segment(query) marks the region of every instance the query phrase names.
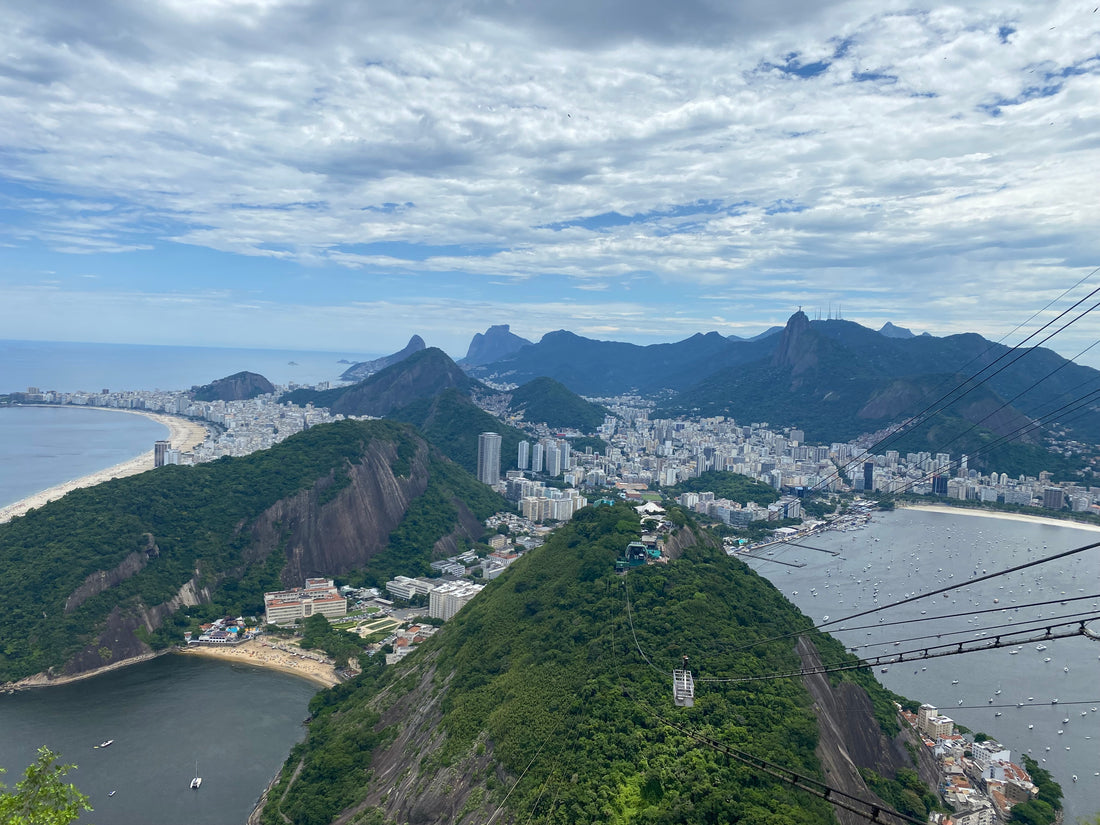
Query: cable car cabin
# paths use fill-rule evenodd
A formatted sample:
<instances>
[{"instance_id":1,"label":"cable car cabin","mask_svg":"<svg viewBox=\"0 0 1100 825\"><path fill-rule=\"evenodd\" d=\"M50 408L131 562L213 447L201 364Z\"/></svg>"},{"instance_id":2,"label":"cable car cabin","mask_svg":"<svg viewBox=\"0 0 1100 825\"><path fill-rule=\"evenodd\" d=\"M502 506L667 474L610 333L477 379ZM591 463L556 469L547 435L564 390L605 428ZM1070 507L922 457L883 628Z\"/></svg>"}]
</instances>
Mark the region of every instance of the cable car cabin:
<instances>
[{"instance_id":1,"label":"cable car cabin","mask_svg":"<svg viewBox=\"0 0 1100 825\"><path fill-rule=\"evenodd\" d=\"M686 707L692 707L694 703L694 684L691 671L686 669L676 669L672 671L673 691L673 698L675 706Z\"/></svg>"}]
</instances>

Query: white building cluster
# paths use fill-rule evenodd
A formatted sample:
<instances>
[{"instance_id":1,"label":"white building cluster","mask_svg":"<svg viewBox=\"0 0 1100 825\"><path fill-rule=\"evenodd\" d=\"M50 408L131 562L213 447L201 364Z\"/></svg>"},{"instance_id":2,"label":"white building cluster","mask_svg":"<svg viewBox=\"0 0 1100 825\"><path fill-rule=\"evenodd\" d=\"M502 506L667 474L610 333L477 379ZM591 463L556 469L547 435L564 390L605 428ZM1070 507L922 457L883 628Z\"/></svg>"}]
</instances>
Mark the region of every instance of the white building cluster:
<instances>
[{"instance_id":1,"label":"white building cluster","mask_svg":"<svg viewBox=\"0 0 1100 825\"><path fill-rule=\"evenodd\" d=\"M1008 819L1012 806L1033 798L1038 792L1026 770L1011 761L1011 752L995 740L973 741L955 732L953 720L941 714L935 706L923 703L915 716L903 710L902 715L918 730L926 747L931 748L939 766L942 778L940 795L956 811L948 818L952 825L991 825ZM949 820L933 816L931 822L944 823Z\"/></svg>"},{"instance_id":2,"label":"white building cluster","mask_svg":"<svg viewBox=\"0 0 1100 825\"><path fill-rule=\"evenodd\" d=\"M762 505L750 501L744 505L724 498L716 498L714 492L685 492L676 499L681 506L712 518L718 519L731 526L744 526L756 521L778 521L789 518L802 518L801 500L794 496L784 496L772 504Z\"/></svg>"},{"instance_id":3,"label":"white building cluster","mask_svg":"<svg viewBox=\"0 0 1100 825\"><path fill-rule=\"evenodd\" d=\"M954 499L1019 505L1054 510L1068 509L1077 512L1100 513L1100 489L1066 482L1054 485L1049 472L1040 472L1037 477L1022 475L1012 478L1006 474L994 472L984 475L969 467L969 456L961 455L957 460L948 453L919 452L902 455L890 449L883 454L866 457L851 474L854 489L892 493L911 492L915 494L936 495Z\"/></svg>"},{"instance_id":4,"label":"white building cluster","mask_svg":"<svg viewBox=\"0 0 1100 825\"><path fill-rule=\"evenodd\" d=\"M333 415L324 409L276 403L283 388L277 388L277 392L244 401L225 401L203 402L192 400L187 392L139 391L89 393L85 392L63 393L53 391L28 393L27 400L36 403L61 404L157 412L187 417L212 424L206 441L188 454L169 449L164 455L163 464L195 464L215 460L223 456L240 456L271 447L292 435L315 425L343 419L344 415Z\"/></svg>"},{"instance_id":5,"label":"white building cluster","mask_svg":"<svg viewBox=\"0 0 1100 825\"><path fill-rule=\"evenodd\" d=\"M552 478L559 477L573 467L571 443L563 438L543 437L533 443L526 440L519 442L516 466L522 471L529 471L536 474L544 474Z\"/></svg>"},{"instance_id":6,"label":"white building cluster","mask_svg":"<svg viewBox=\"0 0 1100 825\"><path fill-rule=\"evenodd\" d=\"M399 575L394 579L386 583L386 589L395 599L410 600L419 595L429 597L429 616L446 621L450 619L466 604L483 589L484 585L471 582L434 579L419 577L415 578Z\"/></svg>"},{"instance_id":7,"label":"white building cluster","mask_svg":"<svg viewBox=\"0 0 1100 825\"><path fill-rule=\"evenodd\" d=\"M317 578L307 578L303 587L293 590L264 593L265 613L266 624L285 625L292 624L297 620L319 614L331 619L345 616L347 612L347 599L341 596L331 579Z\"/></svg>"}]
</instances>

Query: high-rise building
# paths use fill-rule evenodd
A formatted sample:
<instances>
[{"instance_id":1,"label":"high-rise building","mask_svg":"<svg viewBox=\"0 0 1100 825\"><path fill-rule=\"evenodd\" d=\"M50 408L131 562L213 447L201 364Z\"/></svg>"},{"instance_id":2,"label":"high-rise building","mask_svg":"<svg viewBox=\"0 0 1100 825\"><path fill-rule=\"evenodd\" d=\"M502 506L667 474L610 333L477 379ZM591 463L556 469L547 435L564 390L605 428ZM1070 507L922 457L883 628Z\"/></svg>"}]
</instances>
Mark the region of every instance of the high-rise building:
<instances>
[{"instance_id":1,"label":"high-rise building","mask_svg":"<svg viewBox=\"0 0 1100 825\"><path fill-rule=\"evenodd\" d=\"M546 449L546 473L552 477L556 477L561 475L563 467L562 462L562 451L554 444L549 444Z\"/></svg>"},{"instance_id":2,"label":"high-rise building","mask_svg":"<svg viewBox=\"0 0 1100 825\"><path fill-rule=\"evenodd\" d=\"M166 455L171 446L169 440L157 440L154 446L154 467L161 467L165 465L166 461Z\"/></svg>"},{"instance_id":3,"label":"high-rise building","mask_svg":"<svg viewBox=\"0 0 1100 825\"><path fill-rule=\"evenodd\" d=\"M530 459L530 450L531 446L529 442L525 440L519 442L518 448L517 465L518 469L523 470L529 469Z\"/></svg>"},{"instance_id":4,"label":"high-rise building","mask_svg":"<svg viewBox=\"0 0 1100 825\"><path fill-rule=\"evenodd\" d=\"M540 473L543 471L543 464L544 448L542 442L537 442L532 445L531 456L531 472Z\"/></svg>"},{"instance_id":5,"label":"high-rise building","mask_svg":"<svg viewBox=\"0 0 1100 825\"><path fill-rule=\"evenodd\" d=\"M479 435L478 446L477 477L480 482L493 486L499 482L500 474L500 451L502 438L498 433L486 432Z\"/></svg>"},{"instance_id":6,"label":"high-rise building","mask_svg":"<svg viewBox=\"0 0 1100 825\"><path fill-rule=\"evenodd\" d=\"M1043 507L1047 509L1053 509L1057 510L1062 509L1065 503L1063 488L1055 487L1048 487L1043 489Z\"/></svg>"},{"instance_id":7,"label":"high-rise building","mask_svg":"<svg viewBox=\"0 0 1100 825\"><path fill-rule=\"evenodd\" d=\"M874 488L874 469L875 465L873 461L868 461L863 464L864 487L864 491L872 491Z\"/></svg>"}]
</instances>

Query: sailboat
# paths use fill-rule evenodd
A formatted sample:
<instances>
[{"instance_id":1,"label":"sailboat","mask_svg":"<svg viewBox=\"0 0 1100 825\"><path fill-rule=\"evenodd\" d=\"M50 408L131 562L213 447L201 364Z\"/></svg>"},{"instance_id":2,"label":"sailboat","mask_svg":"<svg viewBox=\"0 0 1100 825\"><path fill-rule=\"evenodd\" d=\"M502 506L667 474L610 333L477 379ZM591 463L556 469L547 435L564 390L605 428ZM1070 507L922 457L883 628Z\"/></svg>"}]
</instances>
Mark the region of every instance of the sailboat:
<instances>
[{"instance_id":1,"label":"sailboat","mask_svg":"<svg viewBox=\"0 0 1100 825\"><path fill-rule=\"evenodd\" d=\"M197 762L196 761L194 778L191 781L190 785L190 789L196 790L200 788L202 782L202 778L198 775Z\"/></svg>"}]
</instances>

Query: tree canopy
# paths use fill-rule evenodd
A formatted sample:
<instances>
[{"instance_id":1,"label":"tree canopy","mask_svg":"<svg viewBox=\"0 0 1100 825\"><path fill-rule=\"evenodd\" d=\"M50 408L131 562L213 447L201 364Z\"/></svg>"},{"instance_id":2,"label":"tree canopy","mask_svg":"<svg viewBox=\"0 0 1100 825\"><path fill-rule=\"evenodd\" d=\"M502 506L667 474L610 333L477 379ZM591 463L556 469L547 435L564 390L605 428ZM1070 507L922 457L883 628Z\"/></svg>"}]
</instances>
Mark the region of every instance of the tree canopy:
<instances>
[{"instance_id":1,"label":"tree canopy","mask_svg":"<svg viewBox=\"0 0 1100 825\"><path fill-rule=\"evenodd\" d=\"M84 811L91 811L87 796L79 791L75 786L64 781L65 776L75 765L58 763L59 755L45 747L38 749L38 758L25 771L23 779L10 791L0 782L0 823L7 825L67 825L75 820Z\"/></svg>"}]
</instances>

